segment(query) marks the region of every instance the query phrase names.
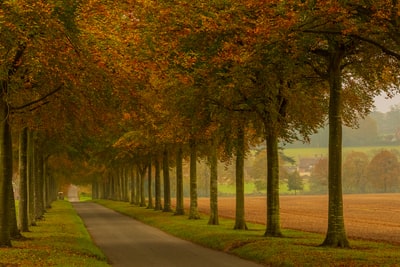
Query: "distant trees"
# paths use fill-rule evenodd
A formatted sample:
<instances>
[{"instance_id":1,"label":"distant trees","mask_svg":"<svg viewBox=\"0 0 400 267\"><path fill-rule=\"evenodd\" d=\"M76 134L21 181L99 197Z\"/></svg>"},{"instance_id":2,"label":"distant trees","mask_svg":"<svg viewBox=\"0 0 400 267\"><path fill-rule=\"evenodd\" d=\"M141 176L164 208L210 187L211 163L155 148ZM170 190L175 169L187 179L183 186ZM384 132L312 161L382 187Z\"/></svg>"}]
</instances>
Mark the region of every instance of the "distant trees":
<instances>
[{"instance_id":1,"label":"distant trees","mask_svg":"<svg viewBox=\"0 0 400 267\"><path fill-rule=\"evenodd\" d=\"M371 160L365 152L353 151L347 154L343 163L343 193L379 193L400 192L400 166L397 153L387 150L383 150L375 153ZM323 158L316 163L312 170L311 175L309 180L311 193L326 193L328 177L327 168L327 158Z\"/></svg>"},{"instance_id":2,"label":"distant trees","mask_svg":"<svg viewBox=\"0 0 400 267\"><path fill-rule=\"evenodd\" d=\"M303 190L304 186L302 178L297 170L288 175L288 190L290 191L294 191L296 195L297 193L297 191L299 191Z\"/></svg>"},{"instance_id":3,"label":"distant trees","mask_svg":"<svg viewBox=\"0 0 400 267\"><path fill-rule=\"evenodd\" d=\"M328 158L323 158L319 159L312 169L309 181L310 181L310 191L314 192L315 193L326 193L328 188L327 189L328 181Z\"/></svg>"},{"instance_id":4,"label":"distant trees","mask_svg":"<svg viewBox=\"0 0 400 267\"><path fill-rule=\"evenodd\" d=\"M352 151L347 155L343 164L343 189L344 193L365 193L366 191L367 177L366 168L368 165L369 160L368 155L362 152L356 152Z\"/></svg>"},{"instance_id":5,"label":"distant trees","mask_svg":"<svg viewBox=\"0 0 400 267\"><path fill-rule=\"evenodd\" d=\"M393 153L387 150L383 150L374 156L371 161L368 165L366 169L366 179L367 177L366 191L368 192L387 193L400 192L400 165L397 156Z\"/></svg>"}]
</instances>

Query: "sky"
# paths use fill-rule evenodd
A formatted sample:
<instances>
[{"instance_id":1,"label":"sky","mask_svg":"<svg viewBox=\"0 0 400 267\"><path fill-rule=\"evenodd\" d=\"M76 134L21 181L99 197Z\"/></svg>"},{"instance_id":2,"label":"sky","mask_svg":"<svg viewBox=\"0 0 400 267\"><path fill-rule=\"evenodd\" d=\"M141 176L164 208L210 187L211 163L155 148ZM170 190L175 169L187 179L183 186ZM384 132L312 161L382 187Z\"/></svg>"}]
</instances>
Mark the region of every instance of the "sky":
<instances>
[{"instance_id":1,"label":"sky","mask_svg":"<svg viewBox=\"0 0 400 267\"><path fill-rule=\"evenodd\" d=\"M400 94L395 95L394 97L390 99L386 99L386 95L384 94L377 97L375 97L375 104L377 111L384 113L388 112L392 106L400 104Z\"/></svg>"}]
</instances>

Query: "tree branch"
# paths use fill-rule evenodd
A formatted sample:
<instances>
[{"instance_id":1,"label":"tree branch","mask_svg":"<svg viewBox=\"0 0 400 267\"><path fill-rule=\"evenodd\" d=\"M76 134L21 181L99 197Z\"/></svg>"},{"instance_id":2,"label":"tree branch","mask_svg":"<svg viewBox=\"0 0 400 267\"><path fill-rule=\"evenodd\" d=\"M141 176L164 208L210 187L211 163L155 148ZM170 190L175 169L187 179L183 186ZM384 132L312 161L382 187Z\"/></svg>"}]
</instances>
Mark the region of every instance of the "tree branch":
<instances>
[{"instance_id":1,"label":"tree branch","mask_svg":"<svg viewBox=\"0 0 400 267\"><path fill-rule=\"evenodd\" d=\"M52 91L40 98L31 102L25 104L17 107L11 107L11 110L20 110L33 105L38 103L44 100L54 94L61 90L63 88L63 84L62 84L54 90Z\"/></svg>"},{"instance_id":2,"label":"tree branch","mask_svg":"<svg viewBox=\"0 0 400 267\"><path fill-rule=\"evenodd\" d=\"M17 70L20 65L20 61L23 55L26 48L26 44L20 44L13 60L12 65L8 72L8 77L9 77L16 73Z\"/></svg>"},{"instance_id":3,"label":"tree branch","mask_svg":"<svg viewBox=\"0 0 400 267\"><path fill-rule=\"evenodd\" d=\"M395 51L393 51L381 44L376 41L370 39L357 35L349 35L360 40L366 42L375 46L382 50L382 52L397 59L398 60L400 60L400 53L398 53Z\"/></svg>"},{"instance_id":4,"label":"tree branch","mask_svg":"<svg viewBox=\"0 0 400 267\"><path fill-rule=\"evenodd\" d=\"M400 60L400 52L397 52L390 49L383 45L377 41L368 38L355 34L350 34L348 36L359 40L373 45L382 50L382 52L389 56L391 56L397 59L398 60ZM302 32L306 33L319 34L337 35L341 35L342 33L341 31L337 31L317 30L303 30Z\"/></svg>"}]
</instances>

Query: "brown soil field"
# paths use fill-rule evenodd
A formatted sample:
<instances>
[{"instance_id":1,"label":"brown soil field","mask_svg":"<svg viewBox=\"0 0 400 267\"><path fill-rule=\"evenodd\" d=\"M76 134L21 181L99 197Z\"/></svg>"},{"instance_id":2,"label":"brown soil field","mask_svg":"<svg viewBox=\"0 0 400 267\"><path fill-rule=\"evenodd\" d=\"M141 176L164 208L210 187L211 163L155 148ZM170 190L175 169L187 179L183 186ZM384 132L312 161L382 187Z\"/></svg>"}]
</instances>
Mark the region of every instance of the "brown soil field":
<instances>
[{"instance_id":1,"label":"brown soil field","mask_svg":"<svg viewBox=\"0 0 400 267\"><path fill-rule=\"evenodd\" d=\"M371 194L367 195L344 195L344 214L346 230L348 237L355 239L361 239L387 242L400 245L400 194ZM328 196L280 196L280 202L281 224L282 228L293 229L326 234L327 227L328 201ZM266 197L246 197L245 202L245 207L246 221L265 224L266 220ZM218 199L219 207L219 217L235 218L235 198L227 197L221 197ZM209 198L198 198L198 208L200 212L209 213ZM189 208L189 199L185 199L185 206Z\"/></svg>"}]
</instances>

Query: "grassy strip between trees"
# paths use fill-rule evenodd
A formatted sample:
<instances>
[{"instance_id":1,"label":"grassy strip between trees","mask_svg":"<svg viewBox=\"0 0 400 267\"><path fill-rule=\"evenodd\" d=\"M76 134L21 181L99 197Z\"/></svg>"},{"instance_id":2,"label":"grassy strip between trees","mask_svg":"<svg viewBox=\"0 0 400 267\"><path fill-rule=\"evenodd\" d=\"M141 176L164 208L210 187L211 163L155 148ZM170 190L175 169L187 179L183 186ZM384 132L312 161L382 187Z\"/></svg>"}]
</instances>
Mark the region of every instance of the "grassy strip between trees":
<instances>
[{"instance_id":1,"label":"grassy strip between trees","mask_svg":"<svg viewBox=\"0 0 400 267\"><path fill-rule=\"evenodd\" d=\"M25 239L13 241L13 248L0 248L0 266L69 266L110 266L101 250L94 245L91 238L81 220L68 201L55 201L45 215L43 220L37 222L37 226L30 227L30 232L23 233Z\"/></svg>"},{"instance_id":2,"label":"grassy strip between trees","mask_svg":"<svg viewBox=\"0 0 400 267\"><path fill-rule=\"evenodd\" d=\"M203 214L199 220L189 220L187 216L174 216L170 213L160 212L131 205L129 203L105 200L96 200L97 203L134 218L147 224L158 228L173 235L199 244L203 246L223 251L270 266L398 266L400 261L399 246L384 243L355 240L350 240L352 249L335 249L319 247L324 239L324 235L291 230L283 229L284 238L264 238L265 226L257 224L247 224L250 230L244 231L232 230L235 222L230 219L220 219L220 226L207 226L208 216Z\"/></svg>"}]
</instances>

